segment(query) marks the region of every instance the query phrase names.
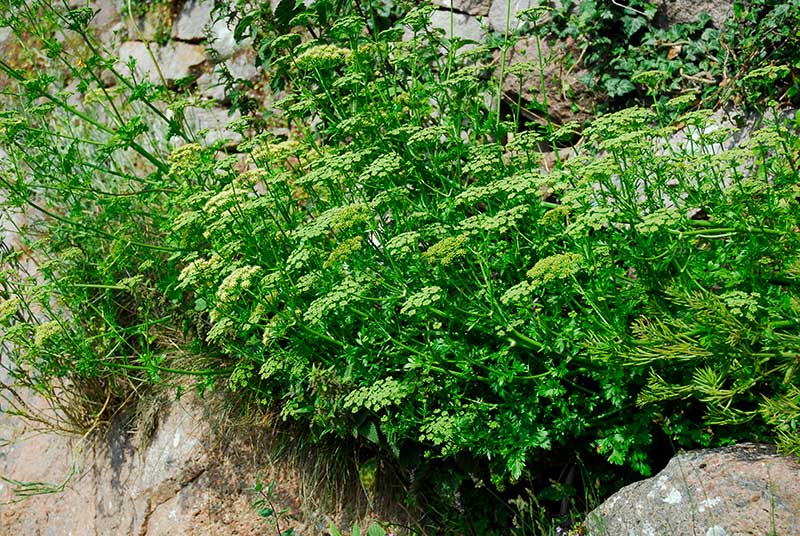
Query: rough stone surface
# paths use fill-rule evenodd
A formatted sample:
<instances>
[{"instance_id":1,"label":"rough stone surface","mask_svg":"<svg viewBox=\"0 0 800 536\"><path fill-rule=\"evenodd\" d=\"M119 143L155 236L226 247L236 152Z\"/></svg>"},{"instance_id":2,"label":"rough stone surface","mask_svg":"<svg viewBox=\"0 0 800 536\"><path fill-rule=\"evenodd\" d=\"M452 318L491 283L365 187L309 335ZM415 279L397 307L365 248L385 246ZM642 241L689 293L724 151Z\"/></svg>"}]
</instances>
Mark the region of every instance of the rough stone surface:
<instances>
[{"instance_id":1,"label":"rough stone surface","mask_svg":"<svg viewBox=\"0 0 800 536\"><path fill-rule=\"evenodd\" d=\"M221 79L217 74L218 73L212 71L201 75L197 80L197 87L199 94L203 97L211 99L220 102L226 101L225 88Z\"/></svg>"},{"instance_id":2,"label":"rough stone surface","mask_svg":"<svg viewBox=\"0 0 800 536\"><path fill-rule=\"evenodd\" d=\"M257 513L252 504L254 496L250 490L257 480L276 481L274 507L286 510L291 519L283 521L283 529L293 527L297 536L318 536L333 522L344 527L350 518L343 511L327 510L333 517L313 508L309 500L312 488L322 486L319 477L305 475L306 467L277 461L269 455L268 441L275 439L264 429L248 438L244 432L222 441L208 413L208 401L197 401L194 396L186 395L179 401L160 407L151 439L139 445L128 431L114 425L105 435L89 440L46 433L37 433L23 420L0 411L0 475L8 480L0 481L0 535L88 535L129 536L194 535L199 536L271 534L271 527ZM33 496L23 500L14 495L14 481L61 484L73 472L63 491ZM363 500L350 503L353 512L364 512L365 504Z\"/></svg>"},{"instance_id":3,"label":"rough stone surface","mask_svg":"<svg viewBox=\"0 0 800 536\"><path fill-rule=\"evenodd\" d=\"M523 116L530 120L544 122L545 118L534 110L530 103L544 103L543 88L546 99L548 112L552 121L562 124L572 120L582 122L590 117L596 95L588 89L581 79L588 72L579 66L571 69L567 68L566 55L576 56L580 54L571 40L550 45L541 39L538 43L535 37L519 40L508 53L506 71L503 81L503 89L505 97L510 104L515 105L520 96L522 100ZM539 60L540 56L542 60L541 67Z\"/></svg>"},{"instance_id":4,"label":"rough stone surface","mask_svg":"<svg viewBox=\"0 0 800 536\"><path fill-rule=\"evenodd\" d=\"M199 41L205 39L205 33L204 29L211 23L211 12L213 7L213 3L209 1L197 0L188 0L183 5L173 26L172 33L172 37L176 39L188 41Z\"/></svg>"},{"instance_id":5,"label":"rough stone surface","mask_svg":"<svg viewBox=\"0 0 800 536\"><path fill-rule=\"evenodd\" d=\"M226 128L229 123L239 118L241 114L237 111L231 116L228 115L228 109L219 107L208 109L193 107L187 107L184 111L184 116L189 127L194 133L204 132L204 139L205 143L210 144L215 143L221 140L228 140L225 144L228 146L234 146L240 143L243 139L241 134Z\"/></svg>"},{"instance_id":6,"label":"rough stone surface","mask_svg":"<svg viewBox=\"0 0 800 536\"><path fill-rule=\"evenodd\" d=\"M113 40L113 33L123 29L121 9L122 5L119 0L93 0L89 2L89 6L95 14L90 23L90 27L95 31L102 42L107 43ZM86 5L85 0L78 5Z\"/></svg>"},{"instance_id":7,"label":"rough stone surface","mask_svg":"<svg viewBox=\"0 0 800 536\"><path fill-rule=\"evenodd\" d=\"M516 15L521 11L537 7L552 5L546 0L493 0L488 16L488 24L496 31L502 33L506 31L508 20L508 31L512 33L520 22Z\"/></svg>"},{"instance_id":8,"label":"rough stone surface","mask_svg":"<svg viewBox=\"0 0 800 536\"><path fill-rule=\"evenodd\" d=\"M585 526L591 536L623 535L628 536L752 536L769 534L786 535L800 534L800 459L778 456L773 446L742 444L737 446L688 452L674 457L663 471L654 477L629 485L614 495L588 516Z\"/></svg>"},{"instance_id":9,"label":"rough stone surface","mask_svg":"<svg viewBox=\"0 0 800 536\"><path fill-rule=\"evenodd\" d=\"M734 0L661 0L659 4L660 11L662 16L660 21L663 26L669 26L676 23L696 22L702 14L706 13L710 16L713 26L717 28L722 28L725 22L733 13Z\"/></svg>"},{"instance_id":10,"label":"rough stone surface","mask_svg":"<svg viewBox=\"0 0 800 536\"><path fill-rule=\"evenodd\" d=\"M169 36L173 19L171 8L169 4L156 3L148 7L147 11L140 17L135 17L129 16L125 18L125 24L127 28L128 39L135 41L162 41Z\"/></svg>"},{"instance_id":11,"label":"rough stone surface","mask_svg":"<svg viewBox=\"0 0 800 536\"><path fill-rule=\"evenodd\" d=\"M149 445L140 451L133 448L129 434L117 429L104 438L88 444L51 434L28 435L24 422L6 415L0 415L0 430L4 439L13 439L0 455L0 474L18 481L61 482L74 470L75 474L62 493L39 495L14 503L13 484L0 482L0 527L3 534L113 535L180 534L253 534L263 531L264 524L250 505L249 497L242 490L253 483L231 481L230 470L209 442L207 428L192 403L172 405L161 418L158 429ZM231 493L232 484L239 487L236 493Z\"/></svg>"},{"instance_id":12,"label":"rough stone surface","mask_svg":"<svg viewBox=\"0 0 800 536\"><path fill-rule=\"evenodd\" d=\"M238 79L247 80L253 82L257 81L263 71L255 66L255 53L250 49L243 49L235 54L233 57L225 61L224 64L233 78ZM205 73L198 78L197 84L200 95L221 102L225 100L225 91L222 79L217 72L217 68L214 68L211 72Z\"/></svg>"},{"instance_id":13,"label":"rough stone surface","mask_svg":"<svg viewBox=\"0 0 800 536\"><path fill-rule=\"evenodd\" d=\"M220 60L230 58L236 51L241 49L244 44L235 42L232 28L226 20L213 21L212 15L213 1L209 0L188 0L183 6L176 19L172 29L172 37L179 40L193 42L205 41L208 36L210 40L210 45Z\"/></svg>"},{"instance_id":14,"label":"rough stone surface","mask_svg":"<svg viewBox=\"0 0 800 536\"><path fill-rule=\"evenodd\" d=\"M487 35L476 18L460 13L452 13L452 25L451 22L451 11L437 10L431 14L431 25L435 28L444 30L445 34L449 39L455 36L470 41L481 42Z\"/></svg>"},{"instance_id":15,"label":"rough stone surface","mask_svg":"<svg viewBox=\"0 0 800 536\"><path fill-rule=\"evenodd\" d=\"M455 11L472 15L484 16L488 15L492 0L451 0L434 0L432 4L448 9L452 9Z\"/></svg>"},{"instance_id":16,"label":"rough stone surface","mask_svg":"<svg viewBox=\"0 0 800 536\"><path fill-rule=\"evenodd\" d=\"M189 76L192 72L192 68L202 64L206 58L203 46L179 42L172 42L162 47L154 43L147 43L140 41L129 41L122 44L119 49L120 67L125 74L127 74L127 64L132 59L136 60L135 70L139 76L144 77L153 84L160 84L162 74L167 83ZM148 50L149 45L152 56Z\"/></svg>"}]
</instances>

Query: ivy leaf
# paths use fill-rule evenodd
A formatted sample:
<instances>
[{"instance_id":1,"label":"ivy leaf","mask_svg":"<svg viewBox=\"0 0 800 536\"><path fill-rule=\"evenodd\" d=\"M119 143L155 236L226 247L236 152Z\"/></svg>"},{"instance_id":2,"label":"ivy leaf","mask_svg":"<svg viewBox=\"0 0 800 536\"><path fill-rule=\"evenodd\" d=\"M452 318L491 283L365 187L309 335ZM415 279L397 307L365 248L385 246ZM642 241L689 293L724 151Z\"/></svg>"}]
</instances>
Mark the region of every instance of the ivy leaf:
<instances>
[{"instance_id":1,"label":"ivy leaf","mask_svg":"<svg viewBox=\"0 0 800 536\"><path fill-rule=\"evenodd\" d=\"M635 17L626 16L622 18L625 36L631 37L639 30L645 26L647 21L644 17L637 16Z\"/></svg>"},{"instance_id":2,"label":"ivy leaf","mask_svg":"<svg viewBox=\"0 0 800 536\"><path fill-rule=\"evenodd\" d=\"M609 77L603 79L603 87L608 95L611 97L617 97L622 96L635 90L635 86L629 80Z\"/></svg>"}]
</instances>

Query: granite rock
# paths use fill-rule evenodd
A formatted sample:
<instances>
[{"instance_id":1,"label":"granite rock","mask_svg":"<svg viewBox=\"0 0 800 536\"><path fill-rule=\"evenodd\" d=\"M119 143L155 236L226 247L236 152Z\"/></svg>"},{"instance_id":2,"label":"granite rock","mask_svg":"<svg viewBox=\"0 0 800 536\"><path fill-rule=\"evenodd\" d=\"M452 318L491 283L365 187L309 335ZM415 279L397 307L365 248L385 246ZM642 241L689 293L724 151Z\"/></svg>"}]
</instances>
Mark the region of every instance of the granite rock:
<instances>
[{"instance_id":1,"label":"granite rock","mask_svg":"<svg viewBox=\"0 0 800 536\"><path fill-rule=\"evenodd\" d=\"M203 46L180 42L171 42L164 46L153 43L148 43L141 41L128 41L121 45L118 53L121 65L117 66L127 75L129 71L127 66L131 60L135 60L135 71L139 76L144 77L153 84L160 84L163 77L167 84L191 75L193 68L202 64L206 59L205 51Z\"/></svg>"},{"instance_id":2,"label":"granite rock","mask_svg":"<svg viewBox=\"0 0 800 536\"><path fill-rule=\"evenodd\" d=\"M741 444L736 446L687 452L675 456L662 471L654 477L629 485L612 496L589 515L584 525L590 536L620 535L631 536L667 535L674 536L742 536L772 534L800 534L800 462L797 458L778 455L771 445Z\"/></svg>"}]
</instances>

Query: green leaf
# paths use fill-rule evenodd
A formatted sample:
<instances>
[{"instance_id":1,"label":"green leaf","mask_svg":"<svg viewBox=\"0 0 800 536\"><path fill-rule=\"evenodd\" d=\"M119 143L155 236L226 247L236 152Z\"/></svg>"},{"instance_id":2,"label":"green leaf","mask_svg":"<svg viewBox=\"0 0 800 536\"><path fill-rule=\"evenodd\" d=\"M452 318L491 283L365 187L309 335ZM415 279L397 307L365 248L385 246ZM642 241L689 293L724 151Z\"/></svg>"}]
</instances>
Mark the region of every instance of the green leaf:
<instances>
[{"instance_id":1,"label":"green leaf","mask_svg":"<svg viewBox=\"0 0 800 536\"><path fill-rule=\"evenodd\" d=\"M366 534L366 536L385 536L386 534L385 530L383 528L376 524L371 524Z\"/></svg>"},{"instance_id":2,"label":"green leaf","mask_svg":"<svg viewBox=\"0 0 800 536\"><path fill-rule=\"evenodd\" d=\"M290 26L290 22L299 11L298 8L298 4L297 0L281 0L274 12L275 18L279 25L286 27ZM303 5L301 1L299 5Z\"/></svg>"},{"instance_id":3,"label":"green leaf","mask_svg":"<svg viewBox=\"0 0 800 536\"><path fill-rule=\"evenodd\" d=\"M380 441L378 434L377 429L374 423L370 422L367 431L366 436L368 440L376 444L378 444Z\"/></svg>"},{"instance_id":4,"label":"green leaf","mask_svg":"<svg viewBox=\"0 0 800 536\"><path fill-rule=\"evenodd\" d=\"M635 87L630 80L609 77L604 79L603 86L610 97L615 97L622 96L635 90Z\"/></svg>"}]
</instances>

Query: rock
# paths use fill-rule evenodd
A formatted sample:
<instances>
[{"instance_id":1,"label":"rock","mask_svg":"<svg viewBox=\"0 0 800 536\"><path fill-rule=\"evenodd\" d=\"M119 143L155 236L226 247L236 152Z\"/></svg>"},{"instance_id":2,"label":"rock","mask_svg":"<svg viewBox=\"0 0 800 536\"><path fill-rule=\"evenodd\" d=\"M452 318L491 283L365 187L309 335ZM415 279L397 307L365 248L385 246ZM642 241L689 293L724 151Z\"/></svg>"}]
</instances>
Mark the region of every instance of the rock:
<instances>
[{"instance_id":1,"label":"rock","mask_svg":"<svg viewBox=\"0 0 800 536\"><path fill-rule=\"evenodd\" d=\"M237 111L231 116L228 115L228 109L219 107L208 109L197 107L187 107L184 111L184 117L190 130L196 134L204 132L204 142L209 145L222 140L226 140L225 145L229 147L238 145L244 139L240 133L227 129L228 124L240 117L240 113Z\"/></svg>"},{"instance_id":2,"label":"rock","mask_svg":"<svg viewBox=\"0 0 800 536\"><path fill-rule=\"evenodd\" d=\"M200 96L219 102L224 102L226 98L224 83L219 75L215 72L209 72L201 75L197 80L197 86Z\"/></svg>"},{"instance_id":3,"label":"rock","mask_svg":"<svg viewBox=\"0 0 800 536\"><path fill-rule=\"evenodd\" d=\"M662 26L668 27L676 23L685 23L697 21L704 12L710 16L712 24L715 28L722 28L726 20L732 16L734 0L661 0L659 3L659 11L662 16L660 22Z\"/></svg>"},{"instance_id":4,"label":"rock","mask_svg":"<svg viewBox=\"0 0 800 536\"><path fill-rule=\"evenodd\" d=\"M164 77L167 81L172 81L187 77L191 74L192 68L201 64L205 61L206 57L204 47L201 46L177 42L172 42L161 48L159 57L161 70Z\"/></svg>"},{"instance_id":5,"label":"rock","mask_svg":"<svg viewBox=\"0 0 800 536\"><path fill-rule=\"evenodd\" d=\"M465 40L481 43L486 37L486 33L476 18L468 15L442 10L437 10L431 14L431 24L433 28L444 30L445 34L449 39L455 36Z\"/></svg>"},{"instance_id":6,"label":"rock","mask_svg":"<svg viewBox=\"0 0 800 536\"><path fill-rule=\"evenodd\" d=\"M550 45L545 41L531 37L518 41L508 52L506 72L503 82L503 89L506 100L513 106L520 96L522 100L523 116L530 120L545 122L545 115L534 110L539 106L543 106L545 102L542 93L544 88L548 113L553 122L561 124L571 121L583 122L590 117L596 96L580 79L589 73L579 65L571 69L567 68L568 56L577 57L580 53L571 39ZM542 61L541 68L539 64L540 56ZM531 107L530 103L539 103Z\"/></svg>"},{"instance_id":7,"label":"rock","mask_svg":"<svg viewBox=\"0 0 800 536\"><path fill-rule=\"evenodd\" d=\"M517 18L517 14L521 11L538 7L546 7L552 4L547 0L493 0L488 16L488 20L489 26L497 32L505 33L508 21L508 29L509 33L513 32L521 21ZM543 14L538 22L543 23L549 20L549 15ZM556 0L560 4L560 0Z\"/></svg>"},{"instance_id":8,"label":"rock","mask_svg":"<svg viewBox=\"0 0 800 536\"><path fill-rule=\"evenodd\" d=\"M193 42L205 41L208 37L210 48L215 51L216 59L223 60L229 58L238 50L242 48L243 43L235 43L232 24L225 20L213 20L212 16L213 0L187 0L178 15L172 30L172 37L177 40Z\"/></svg>"},{"instance_id":9,"label":"rock","mask_svg":"<svg viewBox=\"0 0 800 536\"><path fill-rule=\"evenodd\" d=\"M130 440L130 434L118 428L112 429L106 437L89 444L48 433L25 438L25 426L21 420L0 414L0 427L4 439L13 439L0 456L0 474L18 481L52 482L58 484L74 470L78 473L60 493L33 496L21 503L6 503L14 498L11 482L0 484L0 517L3 534L137 534L253 534L263 529L263 522L254 510L246 493L230 493L233 482L242 490L248 486L227 474L230 469L209 442L208 431L195 404L175 403L163 411L150 444L137 451ZM223 512L231 517L223 520Z\"/></svg>"},{"instance_id":10,"label":"rock","mask_svg":"<svg viewBox=\"0 0 800 536\"><path fill-rule=\"evenodd\" d=\"M170 4L166 3L155 3L148 6L146 12L141 16L126 16L125 21L128 35L128 39L135 41L153 41L164 42L169 36L173 20L173 16Z\"/></svg>"},{"instance_id":11,"label":"rock","mask_svg":"<svg viewBox=\"0 0 800 536\"><path fill-rule=\"evenodd\" d=\"M135 60L135 70L139 77L146 77L152 84L162 84L161 75L168 84L192 74L192 68L203 63L206 58L203 46L178 42L172 42L163 47L153 43L147 43L140 41L128 41L121 45L119 51L120 63L119 67L125 75L129 72L127 66L131 59Z\"/></svg>"},{"instance_id":12,"label":"rock","mask_svg":"<svg viewBox=\"0 0 800 536\"><path fill-rule=\"evenodd\" d=\"M296 459L275 456L276 443L283 440L285 449L294 448L267 426L225 426L220 400L211 401L208 394L201 400L190 391L176 401L167 401L140 412L139 425L150 434L135 435L120 426L121 418L105 432L86 439L36 431L41 427L0 411L0 475L9 479L0 483L0 533L4 535L82 535L86 534L154 536L167 535L244 535L272 533L272 521L261 518L252 505L255 496L250 490L257 480L276 483L272 507L287 511L291 519L282 521L283 529L293 528L298 536L316 536L324 534L331 521L341 528L369 512L358 481L335 488L343 495L334 503L321 497L331 483L313 469L314 464L334 466L324 452L299 452ZM50 493L34 495L21 502L12 491L17 482L54 483ZM149 426L141 414L153 415ZM63 491L57 489L67 477Z\"/></svg>"},{"instance_id":13,"label":"rock","mask_svg":"<svg viewBox=\"0 0 800 536\"><path fill-rule=\"evenodd\" d=\"M213 3L209 1L197 0L188 0L183 5L173 26L172 33L172 38L187 41L200 41L206 38L205 30L211 23L211 15Z\"/></svg>"},{"instance_id":14,"label":"rock","mask_svg":"<svg viewBox=\"0 0 800 536\"><path fill-rule=\"evenodd\" d=\"M89 27L94 30L102 42L107 44L113 40L113 32L122 27L121 3L116 0L90 0L89 7L94 11L94 16L90 22ZM86 5L85 0L74 7Z\"/></svg>"},{"instance_id":15,"label":"rock","mask_svg":"<svg viewBox=\"0 0 800 536\"><path fill-rule=\"evenodd\" d=\"M484 16L488 15L491 4L491 0L451 0L434 0L433 4L449 10L452 9L457 12L473 15Z\"/></svg>"},{"instance_id":16,"label":"rock","mask_svg":"<svg viewBox=\"0 0 800 536\"><path fill-rule=\"evenodd\" d=\"M255 82L263 72L255 66L255 53L252 49L246 48L238 52L231 58L225 61L224 65L234 79ZM221 77L217 72L217 67L211 72L205 73L198 78L197 85L201 96L221 102L225 101L225 91L224 84Z\"/></svg>"},{"instance_id":17,"label":"rock","mask_svg":"<svg viewBox=\"0 0 800 536\"><path fill-rule=\"evenodd\" d=\"M630 485L615 494L589 515L584 525L590 536L610 535L643 536L667 534L671 536L720 536L777 534L781 535L800 534L800 459L778 456L773 446L742 444L737 446L694 451L677 455L657 476Z\"/></svg>"}]
</instances>

